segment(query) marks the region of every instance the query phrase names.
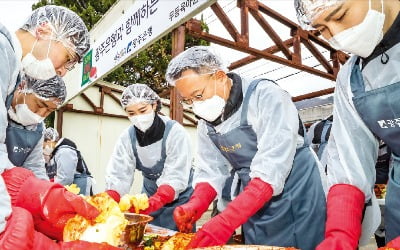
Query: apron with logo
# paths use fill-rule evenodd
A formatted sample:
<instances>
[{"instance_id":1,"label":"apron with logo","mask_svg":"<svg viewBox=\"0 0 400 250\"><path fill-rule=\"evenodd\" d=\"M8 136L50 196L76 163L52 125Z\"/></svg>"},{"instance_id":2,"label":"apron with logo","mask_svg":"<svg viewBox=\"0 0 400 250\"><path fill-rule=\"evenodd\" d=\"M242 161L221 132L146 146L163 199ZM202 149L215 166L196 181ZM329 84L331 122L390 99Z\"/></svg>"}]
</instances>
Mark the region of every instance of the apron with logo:
<instances>
[{"instance_id":1,"label":"apron with logo","mask_svg":"<svg viewBox=\"0 0 400 250\"><path fill-rule=\"evenodd\" d=\"M143 183L143 191L149 197L156 193L158 187L156 183L157 179L161 176L164 168L164 164L167 156L166 153L166 141L169 133L171 129L174 124L174 121L170 120L166 122L165 130L162 141L161 152L161 158L154 166L150 167L144 167L139 158L136 147L136 133L133 125L129 130L129 135L130 135L133 152L136 160L136 168L142 172L144 178ZM193 171L191 171L188 186L186 190L179 194L179 197L174 201L166 205L162 208L150 214L155 219L150 223L152 224L163 227L173 230L178 230L176 225L173 219L173 212L176 207L184 204L188 202L190 197L193 192L192 185Z\"/></svg>"},{"instance_id":2,"label":"apron with logo","mask_svg":"<svg viewBox=\"0 0 400 250\"><path fill-rule=\"evenodd\" d=\"M389 179L387 188L385 208L385 218L386 240L389 241L400 235L400 183L396 183L393 178L394 170L400 171L400 104L399 100L400 94L400 82L395 83L379 88L368 91L365 91L365 86L360 67L357 61L352 70L350 80L351 89L354 96L353 101L355 108L366 125L376 136L383 140L392 151L393 160L391 169L389 173Z\"/></svg>"},{"instance_id":3,"label":"apron with logo","mask_svg":"<svg viewBox=\"0 0 400 250\"><path fill-rule=\"evenodd\" d=\"M243 226L244 239L246 244L270 245L290 247L297 247L304 250L313 249L324 239L326 208L325 197L321 182L320 175L317 164L309 146L306 144L296 150L295 156L291 172L287 178L285 184L283 191L280 195L275 196L248 220ZM208 125L208 135L220 151L222 155L226 158L235 170L239 177L240 187L241 192L250 180L250 166L253 158L257 151L257 137L251 125L248 124L247 116L249 101L252 94L260 80L255 80L250 85L245 95L242 106L240 126L224 134L217 133L214 128Z\"/></svg>"}]
</instances>

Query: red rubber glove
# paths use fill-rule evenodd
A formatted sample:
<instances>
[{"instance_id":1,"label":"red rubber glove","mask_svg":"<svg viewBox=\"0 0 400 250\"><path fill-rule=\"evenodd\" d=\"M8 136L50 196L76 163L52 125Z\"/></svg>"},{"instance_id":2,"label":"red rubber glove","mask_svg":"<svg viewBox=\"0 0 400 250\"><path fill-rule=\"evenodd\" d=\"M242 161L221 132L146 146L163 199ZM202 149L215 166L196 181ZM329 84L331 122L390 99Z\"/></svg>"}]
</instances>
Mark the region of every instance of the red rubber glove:
<instances>
[{"instance_id":1,"label":"red rubber glove","mask_svg":"<svg viewBox=\"0 0 400 250\"><path fill-rule=\"evenodd\" d=\"M180 232L187 232L187 233L192 231L193 225L202 215L207 209L216 196L216 192L212 186L207 183L203 182L197 184L192 195L187 203L182 205L175 208L173 215L175 222Z\"/></svg>"},{"instance_id":2,"label":"red rubber glove","mask_svg":"<svg viewBox=\"0 0 400 250\"><path fill-rule=\"evenodd\" d=\"M105 192L118 203L120 202L120 196L118 192L114 190L106 190Z\"/></svg>"},{"instance_id":3,"label":"red rubber glove","mask_svg":"<svg viewBox=\"0 0 400 250\"><path fill-rule=\"evenodd\" d=\"M16 207L12 207L12 215L8 218L5 230L0 234L0 249L5 250L12 250L16 249L20 250L31 249L33 248L34 226L32 215L26 210L22 208Z\"/></svg>"},{"instance_id":4,"label":"red rubber glove","mask_svg":"<svg viewBox=\"0 0 400 250\"><path fill-rule=\"evenodd\" d=\"M29 211L33 217L35 228L46 235L58 240L62 240L62 233L66 222L77 214L79 214L88 219L94 219L99 215L99 211L79 196L67 191L63 186L36 178L32 172L26 169L17 167L4 171L2 175L12 202L13 206L21 207Z\"/></svg>"},{"instance_id":5,"label":"red rubber glove","mask_svg":"<svg viewBox=\"0 0 400 250\"><path fill-rule=\"evenodd\" d=\"M396 238L389 242L384 248L381 249L386 249L385 247L390 248L396 249L400 249L400 236ZM382 248L378 248L380 249Z\"/></svg>"},{"instance_id":6,"label":"red rubber glove","mask_svg":"<svg viewBox=\"0 0 400 250\"><path fill-rule=\"evenodd\" d=\"M357 249L359 239L361 235L361 230L362 214L364 207L365 196L363 192L353 185L342 184L338 184L331 187L328 193L327 202L327 216L325 238L317 247L318 250L346 250Z\"/></svg>"},{"instance_id":7,"label":"red rubber glove","mask_svg":"<svg viewBox=\"0 0 400 250\"><path fill-rule=\"evenodd\" d=\"M136 210L134 205L132 203L131 206L128 211L131 213L136 213Z\"/></svg>"},{"instance_id":8,"label":"red rubber glove","mask_svg":"<svg viewBox=\"0 0 400 250\"><path fill-rule=\"evenodd\" d=\"M220 245L226 244L230 237L232 235L236 228L243 224L270 200L273 194L273 188L267 183L258 178L253 178L245 188L233 201L229 203L226 209L221 213L210 220L198 231L193 239L189 244L188 248L204 247Z\"/></svg>"},{"instance_id":9,"label":"red rubber glove","mask_svg":"<svg viewBox=\"0 0 400 250\"><path fill-rule=\"evenodd\" d=\"M156 193L149 198L149 206L146 210L140 211L140 213L145 214L149 214L156 211L161 208L165 205L175 200L175 190L169 185L164 184L166 185L160 185L158 188Z\"/></svg>"}]
</instances>

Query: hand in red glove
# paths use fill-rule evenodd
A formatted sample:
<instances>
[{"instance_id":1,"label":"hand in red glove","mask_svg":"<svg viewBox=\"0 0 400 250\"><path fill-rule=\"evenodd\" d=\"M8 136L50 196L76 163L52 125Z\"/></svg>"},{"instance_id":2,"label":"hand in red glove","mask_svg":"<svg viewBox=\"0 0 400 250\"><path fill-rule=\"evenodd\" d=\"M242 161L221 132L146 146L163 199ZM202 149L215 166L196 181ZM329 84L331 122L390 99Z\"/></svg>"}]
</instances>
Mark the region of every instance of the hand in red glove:
<instances>
[{"instance_id":1,"label":"hand in red glove","mask_svg":"<svg viewBox=\"0 0 400 250\"><path fill-rule=\"evenodd\" d=\"M120 202L120 196L118 192L114 190L106 190L105 192L118 203Z\"/></svg>"},{"instance_id":2,"label":"hand in red glove","mask_svg":"<svg viewBox=\"0 0 400 250\"><path fill-rule=\"evenodd\" d=\"M174 220L180 232L187 232L187 233L192 231L193 225L202 215L207 209L216 196L216 192L210 184L204 182L202 183L198 183L195 188L194 192L190 198L189 202L180 206L176 207L173 213Z\"/></svg>"},{"instance_id":3,"label":"hand in red glove","mask_svg":"<svg viewBox=\"0 0 400 250\"><path fill-rule=\"evenodd\" d=\"M32 172L26 169L17 167L4 171L2 175L12 202L13 206L21 207L27 210L32 214L36 230L41 232L52 238L62 240L62 233L66 222L77 214L79 214L88 219L93 219L98 216L99 212L97 209L85 201L79 196L67 191L63 186L36 178Z\"/></svg>"},{"instance_id":4,"label":"hand in red glove","mask_svg":"<svg viewBox=\"0 0 400 250\"><path fill-rule=\"evenodd\" d=\"M134 205L132 203L131 206L128 211L131 213L136 213L136 210ZM140 211L139 210L139 212L140 212Z\"/></svg>"},{"instance_id":5,"label":"hand in red glove","mask_svg":"<svg viewBox=\"0 0 400 250\"><path fill-rule=\"evenodd\" d=\"M317 247L318 250L346 250L357 249L358 243L361 233L362 211L363 213L365 198L363 192L353 185L342 184L338 184L331 187L328 193L327 202L327 216L325 238Z\"/></svg>"},{"instance_id":6,"label":"hand in red glove","mask_svg":"<svg viewBox=\"0 0 400 250\"><path fill-rule=\"evenodd\" d=\"M400 236L387 243L387 245L385 247L396 249L400 249ZM387 248L383 248L381 249L385 249Z\"/></svg>"},{"instance_id":7,"label":"hand in red glove","mask_svg":"<svg viewBox=\"0 0 400 250\"><path fill-rule=\"evenodd\" d=\"M6 227L0 235L0 249L5 250L12 250L16 249L20 250L31 249L33 248L34 226L32 215L26 210L22 208L16 207L12 207L12 213L7 221Z\"/></svg>"},{"instance_id":8,"label":"hand in red glove","mask_svg":"<svg viewBox=\"0 0 400 250\"><path fill-rule=\"evenodd\" d=\"M156 211L161 208L165 205L175 200L175 190L169 185L160 185L158 188L156 193L149 198L149 206L146 210L140 211L140 213L145 214L149 214Z\"/></svg>"},{"instance_id":9,"label":"hand in red glove","mask_svg":"<svg viewBox=\"0 0 400 250\"><path fill-rule=\"evenodd\" d=\"M243 224L272 198L273 191L271 185L257 178L251 180L242 193L239 194L227 207L223 212L213 218L205 224L203 226L196 234L194 238L189 244L188 248L204 247L220 245L226 244L230 237L232 235L236 228Z\"/></svg>"}]
</instances>

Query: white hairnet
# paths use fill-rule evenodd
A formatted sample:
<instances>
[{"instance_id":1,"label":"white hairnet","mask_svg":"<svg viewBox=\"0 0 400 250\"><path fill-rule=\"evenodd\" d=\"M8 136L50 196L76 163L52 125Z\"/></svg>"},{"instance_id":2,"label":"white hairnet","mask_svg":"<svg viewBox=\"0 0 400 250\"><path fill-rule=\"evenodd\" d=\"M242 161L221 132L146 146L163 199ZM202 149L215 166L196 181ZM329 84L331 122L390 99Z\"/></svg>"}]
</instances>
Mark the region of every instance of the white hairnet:
<instances>
[{"instance_id":1,"label":"white hairnet","mask_svg":"<svg viewBox=\"0 0 400 250\"><path fill-rule=\"evenodd\" d=\"M302 27L302 28L307 30L312 29L311 24L321 13L327 9L344 2L347 0L294 0L294 3L297 16L299 22Z\"/></svg>"},{"instance_id":2,"label":"white hairnet","mask_svg":"<svg viewBox=\"0 0 400 250\"><path fill-rule=\"evenodd\" d=\"M50 39L62 42L65 47L74 51L79 56L79 61L88 50L89 50L90 44L88 31L82 19L74 12L64 7L52 5L47 5L34 10L30 17L26 21L21 28L29 32L36 37L36 28L43 25L48 24L52 30L52 34L47 38Z\"/></svg>"},{"instance_id":3,"label":"white hairnet","mask_svg":"<svg viewBox=\"0 0 400 250\"><path fill-rule=\"evenodd\" d=\"M130 105L144 102L145 103L152 104L157 103L159 107L157 111L161 108L161 102L160 98L155 91L154 91L148 86L144 84L132 84L126 88L122 94L121 99L121 105L125 108Z\"/></svg>"},{"instance_id":4,"label":"white hairnet","mask_svg":"<svg viewBox=\"0 0 400 250\"><path fill-rule=\"evenodd\" d=\"M57 105L65 101L66 97L66 88L65 84L63 80L60 76L55 76L47 80L40 80L27 76L29 75L24 75L23 80L25 83L24 87L23 92L28 93L34 93L40 98L45 100L49 100L49 98L57 98Z\"/></svg>"},{"instance_id":5,"label":"white hairnet","mask_svg":"<svg viewBox=\"0 0 400 250\"><path fill-rule=\"evenodd\" d=\"M214 72L218 70L222 70L226 71L224 64L221 58L214 52L213 52L209 46L195 46L188 49L181 53L177 56L172 59L169 64L166 73L166 79L169 84L173 86L175 85L175 81L179 79L184 71L189 69L193 70L198 74Z\"/></svg>"},{"instance_id":6,"label":"white hairnet","mask_svg":"<svg viewBox=\"0 0 400 250\"><path fill-rule=\"evenodd\" d=\"M58 141L59 137L59 134L58 133L54 128L50 127L48 128L46 128L43 134L44 134L44 140L47 141Z\"/></svg>"}]
</instances>

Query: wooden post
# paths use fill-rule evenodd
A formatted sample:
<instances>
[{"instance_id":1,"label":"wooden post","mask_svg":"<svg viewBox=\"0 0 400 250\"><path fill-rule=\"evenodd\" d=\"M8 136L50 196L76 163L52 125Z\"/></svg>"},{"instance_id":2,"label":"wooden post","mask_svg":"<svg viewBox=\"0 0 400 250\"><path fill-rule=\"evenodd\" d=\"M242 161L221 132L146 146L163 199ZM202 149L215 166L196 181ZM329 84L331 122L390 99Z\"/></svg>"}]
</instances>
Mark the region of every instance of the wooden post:
<instances>
[{"instance_id":1,"label":"wooden post","mask_svg":"<svg viewBox=\"0 0 400 250\"><path fill-rule=\"evenodd\" d=\"M176 89L177 88L172 87L170 94L170 115L171 119L175 120L182 124L183 124L183 107L180 102L182 98L181 97ZM184 51L185 41L185 25L184 27L183 25L178 27L172 31L172 57L176 56L183 51Z\"/></svg>"},{"instance_id":2,"label":"wooden post","mask_svg":"<svg viewBox=\"0 0 400 250\"><path fill-rule=\"evenodd\" d=\"M61 107L60 109L56 111L57 115L57 131L59 135L59 138L63 137L62 136L63 121L63 117L64 107Z\"/></svg>"}]
</instances>

